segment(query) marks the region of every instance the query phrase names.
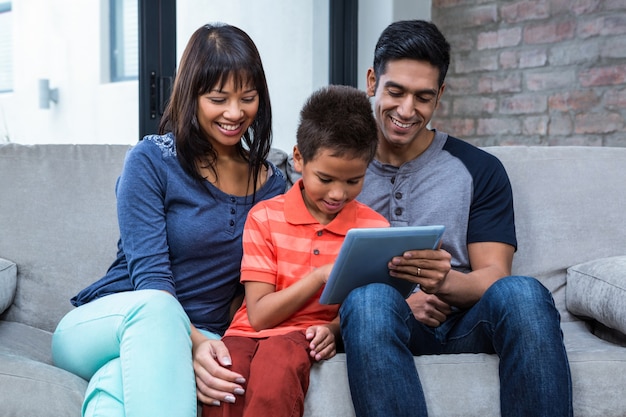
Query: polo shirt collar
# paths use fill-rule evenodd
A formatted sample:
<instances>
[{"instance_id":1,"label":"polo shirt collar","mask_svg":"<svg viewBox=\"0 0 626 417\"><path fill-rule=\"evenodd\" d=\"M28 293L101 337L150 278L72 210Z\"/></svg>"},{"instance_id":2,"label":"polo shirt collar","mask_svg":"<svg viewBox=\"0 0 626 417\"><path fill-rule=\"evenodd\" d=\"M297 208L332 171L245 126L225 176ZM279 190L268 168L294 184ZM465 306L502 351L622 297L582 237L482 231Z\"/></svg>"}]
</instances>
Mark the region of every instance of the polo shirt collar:
<instances>
[{"instance_id":1,"label":"polo shirt collar","mask_svg":"<svg viewBox=\"0 0 626 417\"><path fill-rule=\"evenodd\" d=\"M330 223L326 225L322 225L311 215L306 206L302 194L302 187L303 189L302 179L299 179L285 194L284 206L285 218L288 223L298 225L304 225L308 224L317 225L319 230L325 230L340 235L345 235L349 229L353 228L356 221L357 213L357 203L354 199L344 206L344 207Z\"/></svg>"}]
</instances>

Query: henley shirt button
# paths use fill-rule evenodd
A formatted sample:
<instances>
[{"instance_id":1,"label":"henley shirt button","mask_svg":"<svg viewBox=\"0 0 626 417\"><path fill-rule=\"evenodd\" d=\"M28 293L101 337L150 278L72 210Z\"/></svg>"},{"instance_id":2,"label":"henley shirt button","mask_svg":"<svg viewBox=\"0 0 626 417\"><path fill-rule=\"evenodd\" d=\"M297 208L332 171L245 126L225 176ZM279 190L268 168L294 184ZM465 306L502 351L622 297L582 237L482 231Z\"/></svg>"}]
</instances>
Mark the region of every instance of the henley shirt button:
<instances>
[{"instance_id":1,"label":"henley shirt button","mask_svg":"<svg viewBox=\"0 0 626 417\"><path fill-rule=\"evenodd\" d=\"M394 212L395 214L395 215L399 216L402 215L403 211L402 208L396 208Z\"/></svg>"},{"instance_id":2,"label":"henley shirt button","mask_svg":"<svg viewBox=\"0 0 626 417\"><path fill-rule=\"evenodd\" d=\"M230 212L231 214L235 214L236 210L233 208L231 208Z\"/></svg>"},{"instance_id":3,"label":"henley shirt button","mask_svg":"<svg viewBox=\"0 0 626 417\"><path fill-rule=\"evenodd\" d=\"M235 224L234 220L230 220L230 226L234 226Z\"/></svg>"},{"instance_id":4,"label":"henley shirt button","mask_svg":"<svg viewBox=\"0 0 626 417\"><path fill-rule=\"evenodd\" d=\"M236 201L235 197L230 197L230 201L234 203L235 201L236 203Z\"/></svg>"},{"instance_id":5,"label":"henley shirt button","mask_svg":"<svg viewBox=\"0 0 626 417\"><path fill-rule=\"evenodd\" d=\"M317 236L322 236L323 232L322 231L318 231L317 234Z\"/></svg>"},{"instance_id":6,"label":"henley shirt button","mask_svg":"<svg viewBox=\"0 0 626 417\"><path fill-rule=\"evenodd\" d=\"M317 249L316 248L313 252L314 255L319 255L320 251Z\"/></svg>"},{"instance_id":7,"label":"henley shirt button","mask_svg":"<svg viewBox=\"0 0 626 417\"><path fill-rule=\"evenodd\" d=\"M402 198L402 193L400 192L396 192L394 196L395 196L396 200L397 198L398 200Z\"/></svg>"}]
</instances>

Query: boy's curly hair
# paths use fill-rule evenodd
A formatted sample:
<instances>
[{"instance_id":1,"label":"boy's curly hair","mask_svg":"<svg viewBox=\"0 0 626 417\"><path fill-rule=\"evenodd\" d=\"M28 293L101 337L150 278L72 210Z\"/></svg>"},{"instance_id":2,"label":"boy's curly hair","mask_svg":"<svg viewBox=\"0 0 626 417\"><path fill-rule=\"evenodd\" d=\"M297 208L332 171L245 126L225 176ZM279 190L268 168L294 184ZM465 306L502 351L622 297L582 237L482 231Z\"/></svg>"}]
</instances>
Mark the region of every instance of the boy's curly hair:
<instances>
[{"instance_id":1,"label":"boy's curly hair","mask_svg":"<svg viewBox=\"0 0 626 417\"><path fill-rule=\"evenodd\" d=\"M300 122L297 132L297 145L305 163L315 159L319 151L323 149L331 150L333 156L353 158L361 158L369 163L374 158L377 145L377 127L369 99L365 93L353 87L341 85L331 85L318 90L309 97L302 109L300 115Z\"/></svg>"}]
</instances>

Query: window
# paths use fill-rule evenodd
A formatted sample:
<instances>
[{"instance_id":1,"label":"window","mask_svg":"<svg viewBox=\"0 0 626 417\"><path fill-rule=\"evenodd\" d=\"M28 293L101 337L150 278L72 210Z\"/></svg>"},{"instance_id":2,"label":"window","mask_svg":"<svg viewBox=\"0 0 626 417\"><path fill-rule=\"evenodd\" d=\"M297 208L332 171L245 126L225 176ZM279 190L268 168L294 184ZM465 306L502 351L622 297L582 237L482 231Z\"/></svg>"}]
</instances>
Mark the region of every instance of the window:
<instances>
[{"instance_id":1,"label":"window","mask_svg":"<svg viewBox=\"0 0 626 417\"><path fill-rule=\"evenodd\" d=\"M136 80L138 77L138 0L110 0L111 26L111 82L130 80Z\"/></svg>"},{"instance_id":2,"label":"window","mask_svg":"<svg viewBox=\"0 0 626 417\"><path fill-rule=\"evenodd\" d=\"M9 92L13 90L13 46L11 2L0 2L0 92Z\"/></svg>"}]
</instances>

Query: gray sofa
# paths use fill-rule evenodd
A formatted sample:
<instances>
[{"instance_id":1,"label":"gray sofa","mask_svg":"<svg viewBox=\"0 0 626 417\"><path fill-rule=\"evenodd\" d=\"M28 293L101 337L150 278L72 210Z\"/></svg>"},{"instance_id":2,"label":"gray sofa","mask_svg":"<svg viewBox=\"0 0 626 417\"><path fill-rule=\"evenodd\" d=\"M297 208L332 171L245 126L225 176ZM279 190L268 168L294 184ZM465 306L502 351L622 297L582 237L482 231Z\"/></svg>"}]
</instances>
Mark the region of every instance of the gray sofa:
<instances>
[{"instance_id":1,"label":"gray sofa","mask_svg":"<svg viewBox=\"0 0 626 417\"><path fill-rule=\"evenodd\" d=\"M115 211L114 185L128 147L120 145L31 145L0 145L0 347L0 416L34 416L63 417L79 416L87 381L53 366L50 355L51 333L59 320L71 307L68 299L86 285L101 276L113 259L118 232ZM550 147L486 147L502 160L510 176L514 192L519 248L514 261L514 273L536 276L552 291L562 316L562 325L572 370L575 416L605 417L626 415L626 275L626 148ZM495 355L466 354L416 357L431 416L499 416L498 359ZM341 355L314 367L306 407L306 417L353 416L345 368L345 356ZM272 157L285 168L285 153L275 152Z\"/></svg>"}]
</instances>

